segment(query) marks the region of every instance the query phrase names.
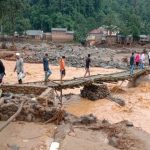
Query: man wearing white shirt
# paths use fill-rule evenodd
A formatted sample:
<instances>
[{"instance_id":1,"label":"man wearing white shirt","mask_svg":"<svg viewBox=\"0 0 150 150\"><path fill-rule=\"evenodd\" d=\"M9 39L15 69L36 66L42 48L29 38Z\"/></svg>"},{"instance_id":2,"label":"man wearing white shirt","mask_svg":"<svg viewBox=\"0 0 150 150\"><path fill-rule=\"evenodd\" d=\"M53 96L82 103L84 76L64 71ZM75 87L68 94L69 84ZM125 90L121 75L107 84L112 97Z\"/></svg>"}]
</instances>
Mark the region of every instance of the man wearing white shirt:
<instances>
[{"instance_id":1,"label":"man wearing white shirt","mask_svg":"<svg viewBox=\"0 0 150 150\"><path fill-rule=\"evenodd\" d=\"M143 51L142 54L140 56L140 69L144 69L145 59L145 55Z\"/></svg>"},{"instance_id":2,"label":"man wearing white shirt","mask_svg":"<svg viewBox=\"0 0 150 150\"><path fill-rule=\"evenodd\" d=\"M150 65L150 51L149 49L148 55L149 63L149 67Z\"/></svg>"}]
</instances>

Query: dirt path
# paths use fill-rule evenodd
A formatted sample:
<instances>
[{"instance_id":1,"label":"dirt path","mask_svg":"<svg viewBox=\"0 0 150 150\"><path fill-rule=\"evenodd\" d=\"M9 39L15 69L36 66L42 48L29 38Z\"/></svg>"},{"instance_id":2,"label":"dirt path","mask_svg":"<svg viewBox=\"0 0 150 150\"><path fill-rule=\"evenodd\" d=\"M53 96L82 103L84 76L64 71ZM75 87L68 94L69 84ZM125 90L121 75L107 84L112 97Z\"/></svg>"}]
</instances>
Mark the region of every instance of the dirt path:
<instances>
[{"instance_id":1,"label":"dirt path","mask_svg":"<svg viewBox=\"0 0 150 150\"><path fill-rule=\"evenodd\" d=\"M67 135L65 139L62 143L60 150L78 150L76 149L81 150L116 150L118 149L111 147L113 146L108 145L108 142L107 137L104 133L100 132L94 132L89 130L85 130L77 129L75 131L76 136L71 136Z\"/></svg>"},{"instance_id":2,"label":"dirt path","mask_svg":"<svg viewBox=\"0 0 150 150\"><path fill-rule=\"evenodd\" d=\"M55 126L53 125L45 125L37 123L31 123L19 122L16 122L12 123L5 129L1 132L0 133L0 150L16 150L15 148L13 149L13 147L19 147L20 149L21 150L47 150L50 144L51 139L53 136L53 134ZM4 122L0 122L0 127L3 123Z\"/></svg>"}]
</instances>

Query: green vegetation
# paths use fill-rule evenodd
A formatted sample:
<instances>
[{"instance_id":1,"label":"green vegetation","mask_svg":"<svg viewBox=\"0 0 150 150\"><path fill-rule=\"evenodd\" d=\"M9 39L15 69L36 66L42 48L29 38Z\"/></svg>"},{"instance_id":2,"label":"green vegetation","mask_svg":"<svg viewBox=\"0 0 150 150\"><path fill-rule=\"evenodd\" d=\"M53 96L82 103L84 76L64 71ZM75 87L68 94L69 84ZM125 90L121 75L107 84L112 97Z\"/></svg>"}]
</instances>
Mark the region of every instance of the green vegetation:
<instances>
[{"instance_id":1,"label":"green vegetation","mask_svg":"<svg viewBox=\"0 0 150 150\"><path fill-rule=\"evenodd\" d=\"M111 25L117 26L120 28L120 32L125 35L130 34L136 39L139 34L150 34L150 0L0 0L0 24L3 25L3 32L11 34L15 31L21 34L24 30L29 29L40 29L48 33L51 29L51 27L65 27L70 30L74 30L76 34L75 35L77 40L81 40L91 29L96 28L102 25L112 26Z\"/></svg>"}]
</instances>

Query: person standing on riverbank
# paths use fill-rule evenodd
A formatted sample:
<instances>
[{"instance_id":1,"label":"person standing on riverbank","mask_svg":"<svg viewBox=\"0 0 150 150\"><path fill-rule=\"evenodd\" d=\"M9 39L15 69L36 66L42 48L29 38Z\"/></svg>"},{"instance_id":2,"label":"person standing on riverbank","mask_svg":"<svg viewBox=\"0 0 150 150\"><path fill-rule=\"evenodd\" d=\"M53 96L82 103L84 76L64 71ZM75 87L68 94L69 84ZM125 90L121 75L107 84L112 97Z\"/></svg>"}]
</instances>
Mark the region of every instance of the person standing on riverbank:
<instances>
[{"instance_id":1,"label":"person standing on riverbank","mask_svg":"<svg viewBox=\"0 0 150 150\"><path fill-rule=\"evenodd\" d=\"M145 56L144 51L143 51L140 56L140 69L144 69L145 60Z\"/></svg>"},{"instance_id":2,"label":"person standing on riverbank","mask_svg":"<svg viewBox=\"0 0 150 150\"><path fill-rule=\"evenodd\" d=\"M149 49L148 55L149 63L149 67L150 65L150 51Z\"/></svg>"},{"instance_id":3,"label":"person standing on riverbank","mask_svg":"<svg viewBox=\"0 0 150 150\"><path fill-rule=\"evenodd\" d=\"M44 81L47 82L49 77L52 73L50 69L49 70L49 65L48 54L46 53L43 59L43 66L45 74L45 78Z\"/></svg>"},{"instance_id":4,"label":"person standing on riverbank","mask_svg":"<svg viewBox=\"0 0 150 150\"><path fill-rule=\"evenodd\" d=\"M134 54L133 52L130 58L130 75L132 76L133 75L134 67L135 60L134 55Z\"/></svg>"},{"instance_id":5,"label":"person standing on riverbank","mask_svg":"<svg viewBox=\"0 0 150 150\"><path fill-rule=\"evenodd\" d=\"M0 85L2 83L4 75L5 75L5 68L3 63L0 59Z\"/></svg>"},{"instance_id":6,"label":"person standing on riverbank","mask_svg":"<svg viewBox=\"0 0 150 150\"><path fill-rule=\"evenodd\" d=\"M90 54L88 54L88 57L86 59L85 69L85 73L84 77L86 77L87 73L89 77L90 75L90 65L91 61Z\"/></svg>"},{"instance_id":7,"label":"person standing on riverbank","mask_svg":"<svg viewBox=\"0 0 150 150\"><path fill-rule=\"evenodd\" d=\"M62 56L62 59L61 57L59 61L60 69L60 78L61 84L63 82L63 78L64 78L66 74L65 65L65 56Z\"/></svg>"},{"instance_id":8,"label":"person standing on riverbank","mask_svg":"<svg viewBox=\"0 0 150 150\"><path fill-rule=\"evenodd\" d=\"M17 72L18 82L20 84L22 84L22 81L25 76L24 71L24 65L23 58L21 58L20 53L16 53L16 64L14 70L14 72Z\"/></svg>"}]
</instances>

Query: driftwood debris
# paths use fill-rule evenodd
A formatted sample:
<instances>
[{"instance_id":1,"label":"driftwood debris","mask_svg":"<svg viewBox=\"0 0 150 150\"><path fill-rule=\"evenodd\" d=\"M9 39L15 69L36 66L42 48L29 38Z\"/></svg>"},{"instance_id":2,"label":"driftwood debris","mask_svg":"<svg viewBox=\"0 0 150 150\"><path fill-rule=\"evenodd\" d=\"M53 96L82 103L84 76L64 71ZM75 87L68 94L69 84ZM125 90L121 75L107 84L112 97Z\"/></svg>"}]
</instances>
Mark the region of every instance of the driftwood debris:
<instances>
[{"instance_id":1,"label":"driftwood debris","mask_svg":"<svg viewBox=\"0 0 150 150\"><path fill-rule=\"evenodd\" d=\"M21 103L19 108L16 113L7 120L1 128L0 126L0 132L6 127L19 115L22 110L24 104L27 100L28 99L24 99Z\"/></svg>"},{"instance_id":2,"label":"driftwood debris","mask_svg":"<svg viewBox=\"0 0 150 150\"><path fill-rule=\"evenodd\" d=\"M44 106L48 106L48 104L49 104L53 105L55 97L54 94L54 90L50 88L48 88L43 92L41 94L37 99L40 104Z\"/></svg>"},{"instance_id":3,"label":"driftwood debris","mask_svg":"<svg viewBox=\"0 0 150 150\"><path fill-rule=\"evenodd\" d=\"M63 119L64 121L65 111L64 110L60 108L54 115L54 116L47 121L46 120L45 124L54 122L58 125Z\"/></svg>"}]
</instances>

